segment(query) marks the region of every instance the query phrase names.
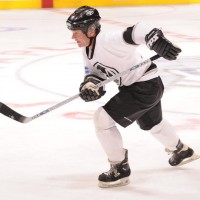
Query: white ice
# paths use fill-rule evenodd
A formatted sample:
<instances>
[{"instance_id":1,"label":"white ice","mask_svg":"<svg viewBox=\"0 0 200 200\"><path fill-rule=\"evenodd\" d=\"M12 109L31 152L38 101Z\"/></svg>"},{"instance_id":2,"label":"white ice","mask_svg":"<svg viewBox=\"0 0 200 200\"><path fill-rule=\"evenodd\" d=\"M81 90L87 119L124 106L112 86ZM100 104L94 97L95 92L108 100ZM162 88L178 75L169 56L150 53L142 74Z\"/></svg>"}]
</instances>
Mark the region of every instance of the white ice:
<instances>
[{"instance_id":1,"label":"white ice","mask_svg":"<svg viewBox=\"0 0 200 200\"><path fill-rule=\"evenodd\" d=\"M26 124L19 123L0 114L0 200L78 200L83 199L104 200L140 200L170 200L198 200L200 195L200 159L182 167L171 167L168 163L169 156L164 152L164 148L147 132L140 130L138 126L134 124L126 129L119 127L124 140L124 146L129 149L129 160L132 171L130 184L124 187L108 189L100 189L97 185L97 179L99 174L110 169L106 157L95 135L92 120L92 114L98 107L102 105L117 92L117 86L111 82L107 86L107 93L103 98L95 102L85 103L79 99L73 101L45 115ZM4 103L25 116L32 116L78 93L79 85L83 77L82 60L80 50L71 38L70 32L66 28L65 21L73 9L64 9L16 10L0 10L0 101ZM177 61L167 61L163 59L156 61L165 85L165 93L162 101L164 117L174 125L181 139L198 153L200 152L200 57L200 5L166 5L168 6L130 7L100 7L99 10L102 17L102 27L103 31L123 29L140 21L162 28L168 38L181 47L183 51ZM140 50L146 59L154 53L142 46Z\"/></svg>"}]
</instances>

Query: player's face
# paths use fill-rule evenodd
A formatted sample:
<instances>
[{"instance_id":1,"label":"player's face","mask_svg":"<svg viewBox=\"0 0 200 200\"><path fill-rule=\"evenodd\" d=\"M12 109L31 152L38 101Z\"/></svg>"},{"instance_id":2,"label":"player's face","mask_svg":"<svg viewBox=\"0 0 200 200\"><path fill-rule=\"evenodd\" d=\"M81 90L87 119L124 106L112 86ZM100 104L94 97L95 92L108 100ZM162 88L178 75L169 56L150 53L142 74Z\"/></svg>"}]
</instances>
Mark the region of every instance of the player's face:
<instances>
[{"instance_id":1,"label":"player's face","mask_svg":"<svg viewBox=\"0 0 200 200\"><path fill-rule=\"evenodd\" d=\"M90 41L90 39L80 30L73 30L72 33L72 39L74 39L77 43L79 47L85 47L89 45Z\"/></svg>"}]
</instances>

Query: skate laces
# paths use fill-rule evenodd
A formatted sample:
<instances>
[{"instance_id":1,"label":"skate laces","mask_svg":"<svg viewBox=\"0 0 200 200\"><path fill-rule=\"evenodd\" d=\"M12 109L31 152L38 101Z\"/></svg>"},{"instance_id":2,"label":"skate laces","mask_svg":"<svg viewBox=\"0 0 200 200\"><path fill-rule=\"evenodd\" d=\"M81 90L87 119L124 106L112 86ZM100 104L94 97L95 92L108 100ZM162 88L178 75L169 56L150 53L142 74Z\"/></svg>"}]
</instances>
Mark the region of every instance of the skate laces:
<instances>
[{"instance_id":1,"label":"skate laces","mask_svg":"<svg viewBox=\"0 0 200 200\"><path fill-rule=\"evenodd\" d=\"M184 146L180 149L174 149L174 150L167 148L165 148L165 152L169 153L168 154L168 155L172 154L176 154L174 153L178 154L182 151L184 151L188 150L188 146L186 145L182 145Z\"/></svg>"},{"instance_id":2,"label":"skate laces","mask_svg":"<svg viewBox=\"0 0 200 200\"><path fill-rule=\"evenodd\" d=\"M113 164L111 164L111 167L109 171L104 173L104 174L108 175L117 174L118 173L117 170L117 165Z\"/></svg>"},{"instance_id":3,"label":"skate laces","mask_svg":"<svg viewBox=\"0 0 200 200\"><path fill-rule=\"evenodd\" d=\"M169 155L173 153L174 151L167 148L165 148L165 152Z\"/></svg>"}]
</instances>

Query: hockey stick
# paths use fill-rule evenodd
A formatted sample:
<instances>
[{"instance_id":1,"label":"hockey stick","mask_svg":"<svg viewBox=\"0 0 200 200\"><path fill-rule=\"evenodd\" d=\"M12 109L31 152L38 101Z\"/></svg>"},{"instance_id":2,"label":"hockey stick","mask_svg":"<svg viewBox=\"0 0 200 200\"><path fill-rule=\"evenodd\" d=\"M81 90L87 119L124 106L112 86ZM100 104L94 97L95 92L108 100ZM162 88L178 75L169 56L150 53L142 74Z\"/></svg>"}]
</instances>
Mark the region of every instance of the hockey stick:
<instances>
[{"instance_id":1,"label":"hockey stick","mask_svg":"<svg viewBox=\"0 0 200 200\"><path fill-rule=\"evenodd\" d=\"M77 94L73 96L53 106L48 108L37 114L31 117L26 117L15 111L6 105L4 103L0 102L0 113L12 119L22 123L27 123L33 120L58 108L70 102L79 97L79 94ZM159 58L160 56L158 55L156 55L144 61L137 65L133 66L130 68L107 79L103 81L96 85L96 88L98 88L112 81L117 79L117 78L121 77L129 72L138 68Z\"/></svg>"}]
</instances>

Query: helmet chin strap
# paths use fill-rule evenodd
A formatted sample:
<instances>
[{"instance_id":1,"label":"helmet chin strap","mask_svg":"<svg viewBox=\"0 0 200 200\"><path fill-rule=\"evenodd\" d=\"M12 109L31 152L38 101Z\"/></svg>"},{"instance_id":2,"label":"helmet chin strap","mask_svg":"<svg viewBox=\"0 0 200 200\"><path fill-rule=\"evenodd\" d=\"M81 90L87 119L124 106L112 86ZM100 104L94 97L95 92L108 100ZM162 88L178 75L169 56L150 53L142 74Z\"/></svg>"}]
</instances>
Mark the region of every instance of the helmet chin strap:
<instances>
[{"instance_id":1,"label":"helmet chin strap","mask_svg":"<svg viewBox=\"0 0 200 200\"><path fill-rule=\"evenodd\" d=\"M91 60L93 58L96 42L96 38L100 31L99 29L96 29L96 35L93 37L88 37L88 28L86 34L85 32L86 37L90 39L90 41L87 47L86 48L86 53L89 60ZM92 45L92 48L89 47Z\"/></svg>"},{"instance_id":2,"label":"helmet chin strap","mask_svg":"<svg viewBox=\"0 0 200 200\"><path fill-rule=\"evenodd\" d=\"M94 37L90 37L90 38L87 36L90 40L90 41L87 47L90 47L93 41Z\"/></svg>"},{"instance_id":3,"label":"helmet chin strap","mask_svg":"<svg viewBox=\"0 0 200 200\"><path fill-rule=\"evenodd\" d=\"M89 60L91 60L93 57L95 48L96 40L96 35L95 37L91 37L89 38L90 40L89 44L86 48L86 53ZM89 47L92 45L92 48ZM93 46L92 44L93 41Z\"/></svg>"}]
</instances>

